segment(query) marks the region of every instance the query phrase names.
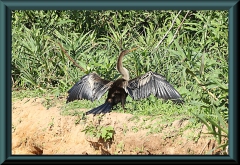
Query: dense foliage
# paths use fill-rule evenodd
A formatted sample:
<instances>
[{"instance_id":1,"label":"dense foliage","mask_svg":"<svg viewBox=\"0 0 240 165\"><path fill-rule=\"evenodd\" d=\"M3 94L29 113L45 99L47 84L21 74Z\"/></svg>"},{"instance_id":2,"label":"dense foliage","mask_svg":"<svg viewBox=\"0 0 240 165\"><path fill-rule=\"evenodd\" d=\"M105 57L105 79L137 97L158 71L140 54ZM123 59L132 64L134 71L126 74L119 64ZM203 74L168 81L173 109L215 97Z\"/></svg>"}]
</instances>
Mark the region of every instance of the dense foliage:
<instances>
[{"instance_id":1,"label":"dense foliage","mask_svg":"<svg viewBox=\"0 0 240 165\"><path fill-rule=\"evenodd\" d=\"M223 137L228 135L228 28L228 11L50 11L12 11L12 84L13 88L45 90L56 91L59 93L65 93L82 76L87 73L96 72L104 78L109 79L116 79L119 75L115 68L118 55L121 50L138 46L138 50L126 56L124 62L124 66L129 69L132 78L151 70L165 76L169 82L171 82L182 95L186 102L183 108L195 115L204 123L208 126L210 133L214 133L220 144ZM147 104L131 104L132 108L137 109L141 112L141 109L150 109L150 104L156 111L158 103L152 98L144 100ZM60 48L58 44L59 42L68 53L84 70L84 72L74 65ZM151 110L151 114L156 113Z\"/></svg>"}]
</instances>

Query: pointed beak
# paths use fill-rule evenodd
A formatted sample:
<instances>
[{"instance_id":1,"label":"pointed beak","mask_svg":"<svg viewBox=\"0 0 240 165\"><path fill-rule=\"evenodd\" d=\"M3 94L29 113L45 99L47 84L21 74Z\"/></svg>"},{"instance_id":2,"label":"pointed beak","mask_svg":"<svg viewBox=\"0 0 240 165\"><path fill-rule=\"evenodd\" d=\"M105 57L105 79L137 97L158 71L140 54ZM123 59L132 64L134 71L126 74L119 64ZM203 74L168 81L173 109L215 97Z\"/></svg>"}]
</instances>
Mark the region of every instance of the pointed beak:
<instances>
[{"instance_id":1,"label":"pointed beak","mask_svg":"<svg viewBox=\"0 0 240 165\"><path fill-rule=\"evenodd\" d=\"M131 52L137 49L137 47L135 48L133 48L128 51Z\"/></svg>"}]
</instances>

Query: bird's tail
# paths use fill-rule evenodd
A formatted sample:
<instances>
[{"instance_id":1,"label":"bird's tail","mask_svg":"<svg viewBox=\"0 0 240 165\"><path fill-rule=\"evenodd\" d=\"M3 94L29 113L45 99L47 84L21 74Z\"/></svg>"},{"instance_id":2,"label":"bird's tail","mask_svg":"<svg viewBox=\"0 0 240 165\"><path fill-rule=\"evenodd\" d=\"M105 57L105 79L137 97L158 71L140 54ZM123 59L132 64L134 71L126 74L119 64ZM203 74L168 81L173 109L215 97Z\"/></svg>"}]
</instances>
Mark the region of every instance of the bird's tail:
<instances>
[{"instance_id":1,"label":"bird's tail","mask_svg":"<svg viewBox=\"0 0 240 165\"><path fill-rule=\"evenodd\" d=\"M107 102L103 103L105 104L100 105L100 106L95 108L91 110L86 112L86 115L91 114L97 115L95 114L97 114L110 112L113 106L111 103Z\"/></svg>"}]
</instances>

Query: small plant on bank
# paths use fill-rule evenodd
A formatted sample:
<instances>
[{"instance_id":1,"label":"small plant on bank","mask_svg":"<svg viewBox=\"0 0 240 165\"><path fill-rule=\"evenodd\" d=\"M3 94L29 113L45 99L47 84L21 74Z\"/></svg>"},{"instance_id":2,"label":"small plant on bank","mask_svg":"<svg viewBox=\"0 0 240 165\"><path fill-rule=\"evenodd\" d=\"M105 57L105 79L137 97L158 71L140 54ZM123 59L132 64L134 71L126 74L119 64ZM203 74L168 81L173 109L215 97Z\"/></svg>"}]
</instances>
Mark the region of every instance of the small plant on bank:
<instances>
[{"instance_id":1,"label":"small plant on bank","mask_svg":"<svg viewBox=\"0 0 240 165\"><path fill-rule=\"evenodd\" d=\"M82 130L83 133L84 131L87 136L98 138L96 139L100 140L102 139L105 142L111 141L113 138L114 132L115 132L113 127L111 126L96 126L92 124L89 125L88 124L84 130Z\"/></svg>"}]
</instances>

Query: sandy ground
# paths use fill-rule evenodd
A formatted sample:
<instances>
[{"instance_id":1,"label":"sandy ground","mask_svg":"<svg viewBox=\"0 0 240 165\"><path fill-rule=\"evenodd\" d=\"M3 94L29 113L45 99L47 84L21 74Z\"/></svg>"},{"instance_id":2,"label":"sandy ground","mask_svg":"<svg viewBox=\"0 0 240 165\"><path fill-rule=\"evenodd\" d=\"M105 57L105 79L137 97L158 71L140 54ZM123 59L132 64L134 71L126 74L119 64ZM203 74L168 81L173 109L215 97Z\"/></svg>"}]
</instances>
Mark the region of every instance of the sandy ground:
<instances>
[{"instance_id":1,"label":"sandy ground","mask_svg":"<svg viewBox=\"0 0 240 165\"><path fill-rule=\"evenodd\" d=\"M44 98L25 98L22 100L17 100L12 102L12 154L31 154L35 155L70 154L90 155L94 154L111 155L121 154L142 155L155 155L178 154L196 155L203 154L220 154L223 152L219 150L211 150L218 145L217 144L213 137L207 134L202 134L208 130L203 126L201 129L182 129L188 124L189 120L187 119L179 120L166 124L160 124L160 120L144 120L144 116L138 120L132 120L134 115L112 112L107 114L102 117L89 115L88 114L87 119L83 120L77 116L67 116L61 115L61 106L65 103L55 105L55 106L48 109L43 105ZM106 142L101 138L97 138L86 134L83 130L89 127L87 126L93 126L96 128L111 126L114 128L114 133L111 139Z\"/></svg>"}]
</instances>

